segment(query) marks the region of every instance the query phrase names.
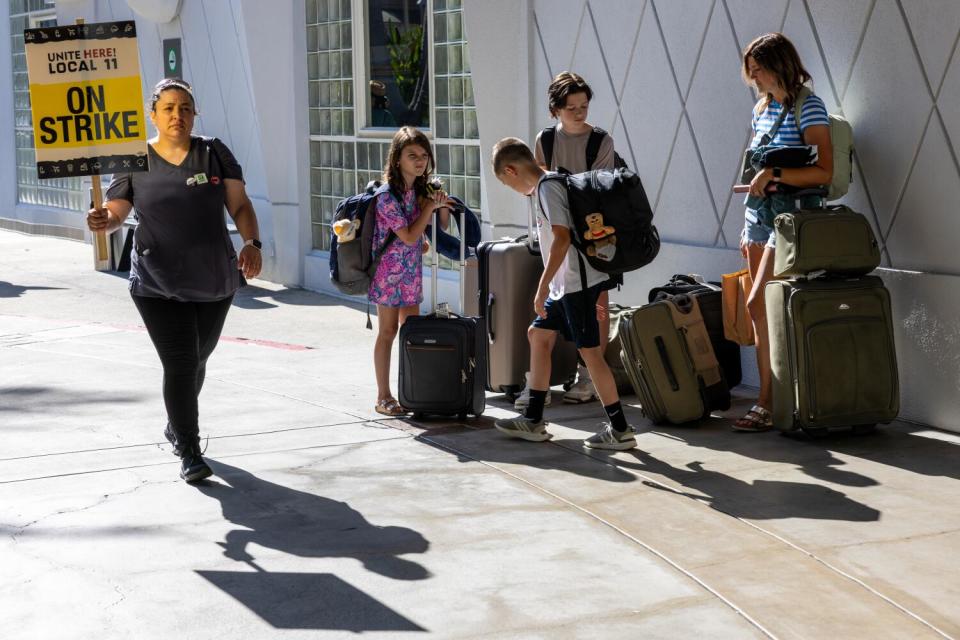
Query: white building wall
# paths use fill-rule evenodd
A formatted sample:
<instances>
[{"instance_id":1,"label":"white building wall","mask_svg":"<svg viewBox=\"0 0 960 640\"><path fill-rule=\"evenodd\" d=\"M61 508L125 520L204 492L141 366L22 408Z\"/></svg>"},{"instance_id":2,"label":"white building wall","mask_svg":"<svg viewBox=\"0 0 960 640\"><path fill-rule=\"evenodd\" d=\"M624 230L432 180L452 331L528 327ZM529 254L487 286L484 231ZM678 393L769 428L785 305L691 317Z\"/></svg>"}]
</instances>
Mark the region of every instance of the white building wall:
<instances>
[{"instance_id":1,"label":"white building wall","mask_svg":"<svg viewBox=\"0 0 960 640\"><path fill-rule=\"evenodd\" d=\"M182 38L183 76L193 86L200 114L196 121L194 133L219 137L233 151L244 170L247 190L258 214L264 246L264 279L297 286L302 282L303 256L309 248L304 239L309 234L300 208L306 179L300 168L308 166L307 152L304 11L303 0L276 3L253 0L188 0L181 2L178 16L163 24L136 14L127 0L69 0L56 3L58 23L71 23L80 16L90 22L134 19L137 23L144 100L148 99L152 86L163 77L162 39ZM20 219L82 229L83 213L16 205L15 175L9 178L4 170L0 192ZM7 158L13 156L6 126L0 138L0 152L10 144ZM8 92L0 93L0 110L10 110ZM0 72L10 77L8 55L0 65ZM9 30L8 19L0 28ZM12 115L0 120L12 123Z\"/></svg>"},{"instance_id":2,"label":"white building wall","mask_svg":"<svg viewBox=\"0 0 960 640\"><path fill-rule=\"evenodd\" d=\"M643 179L665 246L654 264L629 277L627 286L612 298L629 305L645 302L647 289L675 272L698 272L713 278L740 267L738 236L743 223L742 197L732 195L742 151L748 140L753 95L740 79L740 52L756 35L780 30L793 40L830 111L844 114L853 123L856 145L854 182L845 202L869 218L883 247L883 276L894 299L904 418L960 431L960 259L960 226L955 221L960 194L960 52L960 3L950 0L882 0L842 3L820 0L465 0L465 21L471 44L485 155L498 138L512 134L532 140L539 128L551 124L545 92L551 76L566 69L582 74L594 90L590 121L613 133L618 150ZM486 194L494 220L521 226L526 215L521 202L498 184L486 162ZM746 364L754 354L744 349ZM747 378L756 380L753 366Z\"/></svg>"}]
</instances>

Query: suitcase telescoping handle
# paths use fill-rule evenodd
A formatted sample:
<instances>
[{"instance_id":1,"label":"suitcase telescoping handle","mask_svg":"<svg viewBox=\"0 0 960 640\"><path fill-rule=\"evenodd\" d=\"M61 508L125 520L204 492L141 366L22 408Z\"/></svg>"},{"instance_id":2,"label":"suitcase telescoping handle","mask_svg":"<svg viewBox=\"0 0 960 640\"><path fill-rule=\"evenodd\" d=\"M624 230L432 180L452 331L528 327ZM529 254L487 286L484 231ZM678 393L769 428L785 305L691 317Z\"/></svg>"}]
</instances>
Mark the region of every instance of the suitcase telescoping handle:
<instances>
[{"instance_id":1,"label":"suitcase telescoping handle","mask_svg":"<svg viewBox=\"0 0 960 640\"><path fill-rule=\"evenodd\" d=\"M431 270L431 303L432 313L436 314L438 309L437 300L437 294L439 263L439 255L437 241L437 228L440 222L440 207L434 211L434 218L431 230L432 255ZM459 277L459 295L460 313L463 314L465 309L465 277L466 255L465 206L449 207L454 211L459 211L460 215L459 226L460 244Z\"/></svg>"}]
</instances>

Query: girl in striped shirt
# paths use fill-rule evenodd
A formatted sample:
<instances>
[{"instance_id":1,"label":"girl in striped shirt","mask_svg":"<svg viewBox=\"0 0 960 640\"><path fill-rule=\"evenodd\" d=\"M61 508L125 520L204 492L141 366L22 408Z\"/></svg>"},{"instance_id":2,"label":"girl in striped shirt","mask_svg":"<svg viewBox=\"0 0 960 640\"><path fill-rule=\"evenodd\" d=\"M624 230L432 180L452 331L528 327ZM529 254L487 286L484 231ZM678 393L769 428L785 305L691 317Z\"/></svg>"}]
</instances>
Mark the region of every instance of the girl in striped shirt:
<instances>
[{"instance_id":1,"label":"girl in striped shirt","mask_svg":"<svg viewBox=\"0 0 960 640\"><path fill-rule=\"evenodd\" d=\"M771 182L779 182L798 187L813 187L830 184L833 170L832 150L827 113L824 102L811 93L802 104L800 122L796 121L794 109L800 89L812 79L803 66L795 47L782 33L772 33L758 37L745 48L742 58L742 74L745 81L757 91L759 100L754 109L752 127L754 133L751 148L763 145L765 135L769 146L816 146L818 153L816 163L800 168L766 167L759 171L750 183L750 193L746 201L745 226L740 239L741 253L746 257L754 285L746 303L754 327L760 384L759 400L744 416L733 424L734 430L754 432L772 429L772 378L764 295L764 287L773 275L775 240L773 229L773 215L793 209L794 199L768 195L766 190ZM769 135L785 108L787 112L773 136Z\"/></svg>"}]
</instances>

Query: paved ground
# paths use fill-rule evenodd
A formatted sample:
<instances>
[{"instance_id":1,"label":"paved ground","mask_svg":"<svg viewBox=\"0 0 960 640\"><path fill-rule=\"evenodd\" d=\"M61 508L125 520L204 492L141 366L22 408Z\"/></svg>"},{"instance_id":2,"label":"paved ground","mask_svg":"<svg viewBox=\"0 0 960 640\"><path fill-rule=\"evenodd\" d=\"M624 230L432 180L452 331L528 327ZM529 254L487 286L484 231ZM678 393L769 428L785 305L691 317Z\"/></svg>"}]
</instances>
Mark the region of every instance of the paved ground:
<instances>
[{"instance_id":1,"label":"paved ground","mask_svg":"<svg viewBox=\"0 0 960 640\"><path fill-rule=\"evenodd\" d=\"M634 406L629 417L641 430L639 450L613 455L584 452L579 441L594 428L598 406L549 408L555 440L546 444L508 442L489 427L491 418L510 414L503 399L491 396L485 418L465 424L380 420L373 411L372 342L362 311L321 295L259 283L238 297L211 363L200 404L216 479L191 488L177 479L177 463L162 440L161 368L119 276L92 272L89 246L0 232L0 622L4 638L276 638L323 637L550 638L960 638L960 437L900 423L870 437L835 436L812 442L730 432L722 416L695 427L652 427Z\"/></svg>"}]
</instances>

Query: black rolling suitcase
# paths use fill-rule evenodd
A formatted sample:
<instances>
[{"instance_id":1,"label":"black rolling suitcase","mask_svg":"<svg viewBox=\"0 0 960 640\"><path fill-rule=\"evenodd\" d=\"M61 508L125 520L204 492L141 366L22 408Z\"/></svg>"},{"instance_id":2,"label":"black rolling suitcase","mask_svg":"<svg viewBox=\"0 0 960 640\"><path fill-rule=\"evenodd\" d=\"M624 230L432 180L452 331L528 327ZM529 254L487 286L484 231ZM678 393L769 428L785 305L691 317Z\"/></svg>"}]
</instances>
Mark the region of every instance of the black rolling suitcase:
<instances>
[{"instance_id":1,"label":"black rolling suitcase","mask_svg":"<svg viewBox=\"0 0 960 640\"><path fill-rule=\"evenodd\" d=\"M740 352L740 345L727 339L724 334L723 323L722 294L719 284L703 281L701 276L677 274L672 277L668 283L650 290L648 299L650 303L680 294L685 294L696 298L716 357L728 388L736 387L742 380L742 372Z\"/></svg>"},{"instance_id":2,"label":"black rolling suitcase","mask_svg":"<svg viewBox=\"0 0 960 640\"><path fill-rule=\"evenodd\" d=\"M425 316L414 316L407 319L400 328L399 393L399 403L414 413L416 419L429 415L454 415L463 420L469 415L480 416L485 409L485 348L486 338L483 324L478 318L459 316L448 311L445 305L437 309L438 262L436 228L434 223L432 238L432 312ZM461 242L460 277L460 309L464 308L465 270L465 243ZM461 228L463 228L463 213L461 209Z\"/></svg>"}]
</instances>

